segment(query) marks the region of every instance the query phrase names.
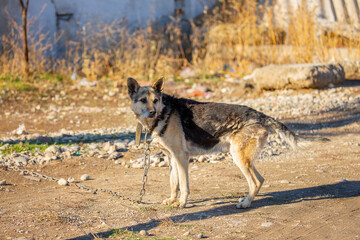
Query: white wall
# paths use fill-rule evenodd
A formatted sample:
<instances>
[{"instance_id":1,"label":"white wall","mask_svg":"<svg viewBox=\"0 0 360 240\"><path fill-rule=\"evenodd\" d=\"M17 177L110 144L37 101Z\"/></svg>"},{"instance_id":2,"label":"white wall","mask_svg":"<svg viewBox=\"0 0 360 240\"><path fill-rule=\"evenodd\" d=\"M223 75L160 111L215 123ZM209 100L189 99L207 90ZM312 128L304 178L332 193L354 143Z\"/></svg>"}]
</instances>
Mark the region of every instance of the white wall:
<instances>
[{"instance_id":1,"label":"white wall","mask_svg":"<svg viewBox=\"0 0 360 240\"><path fill-rule=\"evenodd\" d=\"M118 20L126 19L129 27L145 27L147 23L158 19L163 16L170 16L174 14L174 0L29 0L29 4L28 19L33 22L31 19L38 18L36 22L30 25L29 32L38 32L39 30L43 33L51 33L47 41L53 43L56 35L63 33L63 41L68 41L74 39L79 31L87 24L109 23ZM17 0L0 0L0 37L9 33L11 27L8 26L9 21L4 9L8 9L9 13L19 23L21 23L21 12L19 4ZM217 0L185 0L185 17L192 18L202 13L205 5L210 8ZM59 42L57 48L55 46L54 52L62 49L64 42ZM71 14L71 18L61 17L57 17L56 14Z\"/></svg>"}]
</instances>

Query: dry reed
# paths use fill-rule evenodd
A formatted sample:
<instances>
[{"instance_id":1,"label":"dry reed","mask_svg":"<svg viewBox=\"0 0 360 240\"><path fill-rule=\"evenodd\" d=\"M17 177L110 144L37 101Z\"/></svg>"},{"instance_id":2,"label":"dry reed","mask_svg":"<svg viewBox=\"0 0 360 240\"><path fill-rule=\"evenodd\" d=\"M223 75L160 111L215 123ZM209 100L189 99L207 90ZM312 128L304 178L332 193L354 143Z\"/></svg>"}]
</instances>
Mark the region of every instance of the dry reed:
<instances>
[{"instance_id":1,"label":"dry reed","mask_svg":"<svg viewBox=\"0 0 360 240\"><path fill-rule=\"evenodd\" d=\"M64 35L57 36L56 43L64 46L61 56L53 57L49 54L54 46L48 43L49 35L40 32L29 32L30 62L30 68L33 75L41 73L53 73L69 76L73 73L92 79L103 79L115 81L126 79L127 75L147 79L152 79L162 75L175 77L183 66L190 66L200 74L209 75L219 72L227 71L237 76L241 76L251 73L255 68L271 64L326 62L331 59L340 61L346 58L355 59L360 57L360 40L353 36L347 37L329 32L320 32L314 19L314 11L309 11L302 5L289 20L288 29L279 29L274 22L274 9L266 5L258 5L256 1L246 0L227 0L215 7L211 13L203 16L201 25L192 23L191 44L191 62L186 59L183 44L184 34L179 26L179 19L174 19L173 23L167 27L154 27L150 24L144 29L131 30L127 27L126 22L116 22L94 26L89 24L83 27L78 33L77 40L67 41ZM14 21L10 21L12 32L7 36L2 36L0 54L0 77L9 76L22 76L22 51L20 26ZM339 54L338 48L342 49L345 54Z\"/></svg>"}]
</instances>

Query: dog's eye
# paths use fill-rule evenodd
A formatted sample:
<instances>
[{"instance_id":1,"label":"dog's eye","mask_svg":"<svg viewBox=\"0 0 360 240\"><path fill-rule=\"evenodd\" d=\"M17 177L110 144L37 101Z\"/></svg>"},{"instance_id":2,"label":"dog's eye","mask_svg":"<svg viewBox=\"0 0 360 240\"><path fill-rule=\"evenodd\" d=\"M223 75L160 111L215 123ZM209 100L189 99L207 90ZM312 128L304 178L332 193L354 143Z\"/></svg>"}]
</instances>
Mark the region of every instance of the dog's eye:
<instances>
[{"instance_id":1,"label":"dog's eye","mask_svg":"<svg viewBox=\"0 0 360 240\"><path fill-rule=\"evenodd\" d=\"M144 98L139 100L143 103L146 103L148 101Z\"/></svg>"},{"instance_id":2,"label":"dog's eye","mask_svg":"<svg viewBox=\"0 0 360 240\"><path fill-rule=\"evenodd\" d=\"M154 104L158 102L158 99L154 99L153 102Z\"/></svg>"}]
</instances>

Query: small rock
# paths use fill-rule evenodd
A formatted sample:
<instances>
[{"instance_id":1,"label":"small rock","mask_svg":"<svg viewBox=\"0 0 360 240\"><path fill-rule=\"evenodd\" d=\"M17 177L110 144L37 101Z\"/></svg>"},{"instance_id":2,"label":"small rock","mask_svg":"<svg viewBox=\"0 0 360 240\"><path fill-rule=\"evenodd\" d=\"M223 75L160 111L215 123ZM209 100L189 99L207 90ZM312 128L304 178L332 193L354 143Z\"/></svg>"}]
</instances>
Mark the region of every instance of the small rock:
<instances>
[{"instance_id":1,"label":"small rock","mask_svg":"<svg viewBox=\"0 0 360 240\"><path fill-rule=\"evenodd\" d=\"M112 143L111 142L107 142L103 144L102 150L106 152L108 152L109 151L111 146L112 146Z\"/></svg>"},{"instance_id":2,"label":"small rock","mask_svg":"<svg viewBox=\"0 0 360 240\"><path fill-rule=\"evenodd\" d=\"M197 239L198 237L199 239L204 237L202 233L201 233L197 235Z\"/></svg>"},{"instance_id":3,"label":"small rock","mask_svg":"<svg viewBox=\"0 0 360 240\"><path fill-rule=\"evenodd\" d=\"M7 185L6 180L2 180L1 182L0 180L0 185L6 185L6 183Z\"/></svg>"},{"instance_id":4,"label":"small rock","mask_svg":"<svg viewBox=\"0 0 360 240\"><path fill-rule=\"evenodd\" d=\"M85 181L90 179L90 178L88 174L84 174L79 178L83 181Z\"/></svg>"},{"instance_id":5,"label":"small rock","mask_svg":"<svg viewBox=\"0 0 360 240\"><path fill-rule=\"evenodd\" d=\"M12 131L12 134L19 135L28 134L30 133L26 130L25 125L26 124L20 124L18 128L16 130Z\"/></svg>"},{"instance_id":6,"label":"small rock","mask_svg":"<svg viewBox=\"0 0 360 240\"><path fill-rule=\"evenodd\" d=\"M65 157L67 158L71 158L72 157L72 153L68 150L67 149L64 153Z\"/></svg>"},{"instance_id":7,"label":"small rock","mask_svg":"<svg viewBox=\"0 0 360 240\"><path fill-rule=\"evenodd\" d=\"M184 233L183 236L188 236L192 233L189 231L188 231Z\"/></svg>"},{"instance_id":8,"label":"small rock","mask_svg":"<svg viewBox=\"0 0 360 240\"><path fill-rule=\"evenodd\" d=\"M116 160L115 159L114 164L120 164L118 165L122 164L120 160Z\"/></svg>"},{"instance_id":9,"label":"small rock","mask_svg":"<svg viewBox=\"0 0 360 240\"><path fill-rule=\"evenodd\" d=\"M142 230L138 233L143 236L147 236L148 234L146 230Z\"/></svg>"},{"instance_id":10,"label":"small rock","mask_svg":"<svg viewBox=\"0 0 360 240\"><path fill-rule=\"evenodd\" d=\"M263 227L269 227L273 225L273 223L271 222L265 222L260 225Z\"/></svg>"},{"instance_id":11,"label":"small rock","mask_svg":"<svg viewBox=\"0 0 360 240\"><path fill-rule=\"evenodd\" d=\"M317 169L316 172L323 173L327 172L326 171L322 169Z\"/></svg>"},{"instance_id":12,"label":"small rock","mask_svg":"<svg viewBox=\"0 0 360 240\"><path fill-rule=\"evenodd\" d=\"M108 159L111 160L115 160L124 156L122 154L117 152L112 152L114 153L111 153Z\"/></svg>"},{"instance_id":13,"label":"small rock","mask_svg":"<svg viewBox=\"0 0 360 240\"><path fill-rule=\"evenodd\" d=\"M70 183L74 182L76 180L72 177L69 177L67 181Z\"/></svg>"},{"instance_id":14,"label":"small rock","mask_svg":"<svg viewBox=\"0 0 360 240\"><path fill-rule=\"evenodd\" d=\"M203 155L201 155L198 159L199 162L204 162L208 159Z\"/></svg>"},{"instance_id":15,"label":"small rock","mask_svg":"<svg viewBox=\"0 0 360 240\"><path fill-rule=\"evenodd\" d=\"M59 146L53 145L49 147L45 150L45 153L56 153L54 154L58 153L61 153L62 151L62 150Z\"/></svg>"},{"instance_id":16,"label":"small rock","mask_svg":"<svg viewBox=\"0 0 360 240\"><path fill-rule=\"evenodd\" d=\"M46 152L45 155L44 160L50 162L48 161L55 160L57 159L57 156L52 152Z\"/></svg>"},{"instance_id":17,"label":"small rock","mask_svg":"<svg viewBox=\"0 0 360 240\"><path fill-rule=\"evenodd\" d=\"M166 167L169 165L164 161L161 162L157 165L160 167Z\"/></svg>"},{"instance_id":18,"label":"small rock","mask_svg":"<svg viewBox=\"0 0 360 240\"><path fill-rule=\"evenodd\" d=\"M58 180L58 185L64 186L69 185L69 182L67 181L63 178L62 178Z\"/></svg>"},{"instance_id":19,"label":"small rock","mask_svg":"<svg viewBox=\"0 0 360 240\"><path fill-rule=\"evenodd\" d=\"M80 147L78 146L72 146L67 149L67 150L71 152L72 153L76 153L80 151Z\"/></svg>"},{"instance_id":20,"label":"small rock","mask_svg":"<svg viewBox=\"0 0 360 240\"><path fill-rule=\"evenodd\" d=\"M27 160L27 158L23 156L21 156L13 158L13 160L17 166L23 166L27 165L28 158Z\"/></svg>"},{"instance_id":21,"label":"small rock","mask_svg":"<svg viewBox=\"0 0 360 240\"><path fill-rule=\"evenodd\" d=\"M135 168L139 169L143 168L143 164L141 163L133 163L132 166L132 168Z\"/></svg>"},{"instance_id":22,"label":"small rock","mask_svg":"<svg viewBox=\"0 0 360 240\"><path fill-rule=\"evenodd\" d=\"M30 176L25 176L23 177L33 181L41 182L41 179L36 177Z\"/></svg>"},{"instance_id":23,"label":"small rock","mask_svg":"<svg viewBox=\"0 0 360 240\"><path fill-rule=\"evenodd\" d=\"M289 184L291 182L287 180L281 180L280 183L287 184Z\"/></svg>"}]
</instances>

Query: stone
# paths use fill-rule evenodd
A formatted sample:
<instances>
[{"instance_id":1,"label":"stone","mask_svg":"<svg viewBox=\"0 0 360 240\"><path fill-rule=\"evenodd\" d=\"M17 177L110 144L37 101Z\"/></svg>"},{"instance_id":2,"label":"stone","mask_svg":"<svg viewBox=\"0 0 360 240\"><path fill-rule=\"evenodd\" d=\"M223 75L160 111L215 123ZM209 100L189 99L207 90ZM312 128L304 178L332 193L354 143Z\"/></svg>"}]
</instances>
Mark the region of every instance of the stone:
<instances>
[{"instance_id":1,"label":"stone","mask_svg":"<svg viewBox=\"0 0 360 240\"><path fill-rule=\"evenodd\" d=\"M269 227L273 225L273 223L271 222L265 222L260 225L263 227Z\"/></svg>"},{"instance_id":2,"label":"stone","mask_svg":"<svg viewBox=\"0 0 360 240\"><path fill-rule=\"evenodd\" d=\"M200 162L205 162L207 160L206 156L202 155L198 158L199 163Z\"/></svg>"},{"instance_id":3,"label":"stone","mask_svg":"<svg viewBox=\"0 0 360 240\"><path fill-rule=\"evenodd\" d=\"M158 166L161 167L167 167L168 166L167 162L163 161L159 163Z\"/></svg>"},{"instance_id":4,"label":"stone","mask_svg":"<svg viewBox=\"0 0 360 240\"><path fill-rule=\"evenodd\" d=\"M287 184L289 184L291 182L287 180L281 180L280 183Z\"/></svg>"},{"instance_id":5,"label":"stone","mask_svg":"<svg viewBox=\"0 0 360 240\"><path fill-rule=\"evenodd\" d=\"M41 182L41 179L36 177L30 176L24 176L24 178L34 181Z\"/></svg>"},{"instance_id":6,"label":"stone","mask_svg":"<svg viewBox=\"0 0 360 240\"><path fill-rule=\"evenodd\" d=\"M62 151L62 150L59 146L53 145L49 147L43 152L48 153L55 153L53 154L61 153Z\"/></svg>"},{"instance_id":7,"label":"stone","mask_svg":"<svg viewBox=\"0 0 360 240\"><path fill-rule=\"evenodd\" d=\"M115 160L124 156L122 154L117 152L114 152L110 154L108 158L110 160Z\"/></svg>"},{"instance_id":8,"label":"stone","mask_svg":"<svg viewBox=\"0 0 360 240\"><path fill-rule=\"evenodd\" d=\"M184 233L183 236L188 236L192 233L189 231L188 231Z\"/></svg>"},{"instance_id":9,"label":"stone","mask_svg":"<svg viewBox=\"0 0 360 240\"><path fill-rule=\"evenodd\" d=\"M80 178L80 180L85 181L90 179L89 175L87 174L83 174Z\"/></svg>"},{"instance_id":10,"label":"stone","mask_svg":"<svg viewBox=\"0 0 360 240\"><path fill-rule=\"evenodd\" d=\"M105 142L103 145L102 150L106 152L108 152L109 151L111 146L112 146L112 143L110 142Z\"/></svg>"},{"instance_id":11,"label":"stone","mask_svg":"<svg viewBox=\"0 0 360 240\"><path fill-rule=\"evenodd\" d=\"M67 150L71 152L72 153L76 153L80 151L80 147L78 146L70 146Z\"/></svg>"},{"instance_id":12,"label":"stone","mask_svg":"<svg viewBox=\"0 0 360 240\"><path fill-rule=\"evenodd\" d=\"M141 163L133 163L131 167L134 168L140 169L143 168L143 164Z\"/></svg>"},{"instance_id":13,"label":"stone","mask_svg":"<svg viewBox=\"0 0 360 240\"><path fill-rule=\"evenodd\" d=\"M23 156L19 156L14 158L13 159L14 163L18 166L26 166L28 161L29 160L25 157Z\"/></svg>"},{"instance_id":14,"label":"stone","mask_svg":"<svg viewBox=\"0 0 360 240\"><path fill-rule=\"evenodd\" d=\"M60 178L57 183L59 183L57 184L61 186L65 186L69 185L69 182L64 179L65 178Z\"/></svg>"},{"instance_id":15,"label":"stone","mask_svg":"<svg viewBox=\"0 0 360 240\"><path fill-rule=\"evenodd\" d=\"M159 155L152 155L150 158L151 162L156 164L160 163L161 159Z\"/></svg>"},{"instance_id":16,"label":"stone","mask_svg":"<svg viewBox=\"0 0 360 240\"><path fill-rule=\"evenodd\" d=\"M44 161L50 162L50 161L58 159L57 158L57 156L52 152L46 152L44 157Z\"/></svg>"},{"instance_id":17,"label":"stone","mask_svg":"<svg viewBox=\"0 0 360 240\"><path fill-rule=\"evenodd\" d=\"M7 185L7 184L6 180L1 180L0 183L0 185Z\"/></svg>"},{"instance_id":18,"label":"stone","mask_svg":"<svg viewBox=\"0 0 360 240\"><path fill-rule=\"evenodd\" d=\"M28 134L30 133L26 130L25 125L26 124L20 124L18 128L16 130L12 131L12 134L19 135Z\"/></svg>"},{"instance_id":19,"label":"stone","mask_svg":"<svg viewBox=\"0 0 360 240\"><path fill-rule=\"evenodd\" d=\"M343 67L339 64L311 64L299 64L277 65L271 65L257 69L253 72L252 77L255 83L257 89L292 89L315 88L323 88L328 87L330 83L337 85L342 84L345 79L345 73Z\"/></svg>"},{"instance_id":20,"label":"stone","mask_svg":"<svg viewBox=\"0 0 360 240\"><path fill-rule=\"evenodd\" d=\"M120 160L115 160L114 163L116 164L120 164L118 165L122 164Z\"/></svg>"},{"instance_id":21,"label":"stone","mask_svg":"<svg viewBox=\"0 0 360 240\"><path fill-rule=\"evenodd\" d=\"M9 145L7 142L5 145L4 143L4 145L0 147L0 151L2 151L6 149Z\"/></svg>"},{"instance_id":22,"label":"stone","mask_svg":"<svg viewBox=\"0 0 360 240\"><path fill-rule=\"evenodd\" d=\"M74 182L76 180L72 177L69 177L67 181L70 183Z\"/></svg>"},{"instance_id":23,"label":"stone","mask_svg":"<svg viewBox=\"0 0 360 240\"><path fill-rule=\"evenodd\" d=\"M142 230L138 233L143 236L147 236L148 234L146 230Z\"/></svg>"},{"instance_id":24,"label":"stone","mask_svg":"<svg viewBox=\"0 0 360 240\"><path fill-rule=\"evenodd\" d=\"M197 235L197 239L198 237L199 239L204 237L202 233L201 233Z\"/></svg>"}]
</instances>

